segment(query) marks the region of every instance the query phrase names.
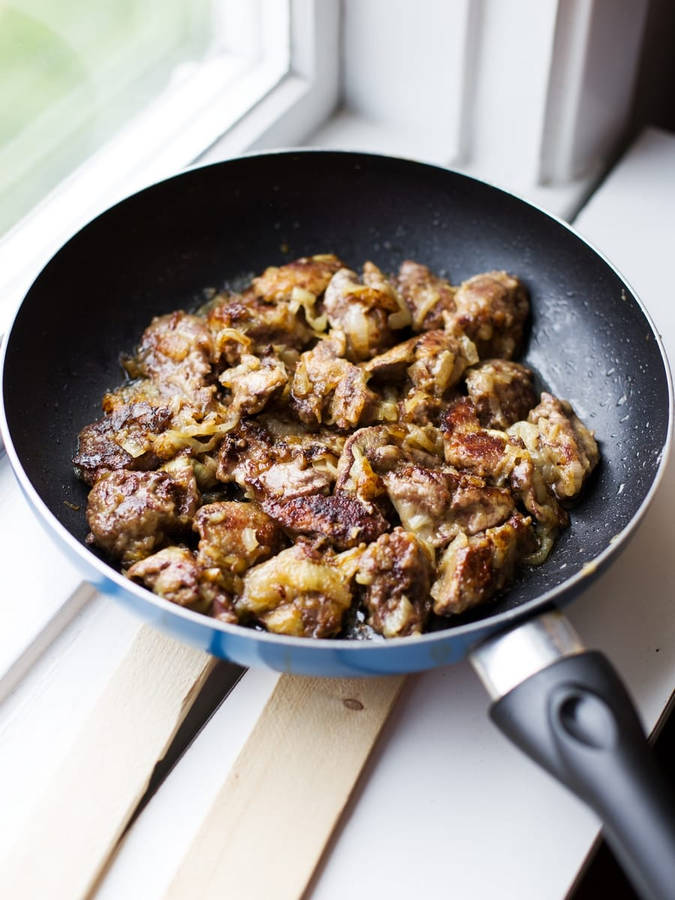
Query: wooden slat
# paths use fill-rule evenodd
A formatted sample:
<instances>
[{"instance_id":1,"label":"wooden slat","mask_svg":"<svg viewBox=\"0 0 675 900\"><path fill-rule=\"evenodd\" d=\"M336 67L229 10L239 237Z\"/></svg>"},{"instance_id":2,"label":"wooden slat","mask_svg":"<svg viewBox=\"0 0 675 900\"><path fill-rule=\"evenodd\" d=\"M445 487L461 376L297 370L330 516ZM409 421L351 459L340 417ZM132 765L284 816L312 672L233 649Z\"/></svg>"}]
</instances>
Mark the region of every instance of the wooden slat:
<instances>
[{"instance_id":1,"label":"wooden slat","mask_svg":"<svg viewBox=\"0 0 675 900\"><path fill-rule=\"evenodd\" d=\"M235 897L239 900L282 900L299 897L308 883L402 685L404 676L364 679L323 679L295 676L282 676L252 733L221 788L212 807L169 888L167 897L176 900Z\"/></svg>"},{"instance_id":2,"label":"wooden slat","mask_svg":"<svg viewBox=\"0 0 675 900\"><path fill-rule=\"evenodd\" d=\"M34 900L39 897L68 900L85 897L110 856L147 785L156 762L162 757L215 663L215 659L144 626L110 680L48 790L14 845L0 874L3 894L16 900ZM45 753L49 752L47 735Z\"/></svg>"}]
</instances>

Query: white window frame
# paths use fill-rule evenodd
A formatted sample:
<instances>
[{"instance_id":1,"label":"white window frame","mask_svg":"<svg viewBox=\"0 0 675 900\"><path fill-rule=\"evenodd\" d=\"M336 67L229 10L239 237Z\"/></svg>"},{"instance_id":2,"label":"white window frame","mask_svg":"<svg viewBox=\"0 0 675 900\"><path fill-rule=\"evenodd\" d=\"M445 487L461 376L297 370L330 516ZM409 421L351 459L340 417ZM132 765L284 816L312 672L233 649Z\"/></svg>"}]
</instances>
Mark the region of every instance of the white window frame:
<instances>
[{"instance_id":1,"label":"white window frame","mask_svg":"<svg viewBox=\"0 0 675 900\"><path fill-rule=\"evenodd\" d=\"M339 4L336 0L225 0L221 7L228 18L229 40L217 55L190 69L121 132L72 173L0 240L0 333L4 331L12 313L41 268L61 244L91 218L126 195L194 163L211 161L259 147L300 142L330 115L337 102L339 91ZM251 50L251 33L255 32L260 46Z\"/></svg>"},{"instance_id":2,"label":"white window frame","mask_svg":"<svg viewBox=\"0 0 675 900\"><path fill-rule=\"evenodd\" d=\"M564 217L572 217L619 150L628 126L649 0L522 0L347 0L343 0L343 88L341 109L310 138L309 144L405 155L454 168L518 193Z\"/></svg>"}]
</instances>

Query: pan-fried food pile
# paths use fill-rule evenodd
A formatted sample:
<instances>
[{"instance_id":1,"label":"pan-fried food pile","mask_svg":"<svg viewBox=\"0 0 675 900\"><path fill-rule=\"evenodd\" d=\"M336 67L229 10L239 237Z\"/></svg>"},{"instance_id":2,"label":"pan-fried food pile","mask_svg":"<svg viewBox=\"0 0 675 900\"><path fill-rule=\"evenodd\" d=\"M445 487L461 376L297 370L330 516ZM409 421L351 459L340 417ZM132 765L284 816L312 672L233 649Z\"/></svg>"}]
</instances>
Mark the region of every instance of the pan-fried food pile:
<instances>
[{"instance_id":1,"label":"pan-fried food pile","mask_svg":"<svg viewBox=\"0 0 675 900\"><path fill-rule=\"evenodd\" d=\"M82 429L74 462L76 474L91 486L87 510L90 542L119 564L126 575L168 600L226 621L298 636L382 635L388 638L417 634L492 598L510 584L519 566L543 562L570 517L565 506L577 497L598 460L597 442L566 402L546 393L536 395L533 372L513 359L521 349L529 311L528 295L518 279L500 270L477 275L457 286L408 259L393 277L366 261L360 275L331 253L268 268L242 292L220 292L197 315L178 311L153 319L133 356L122 360L129 379L103 398L104 417Z\"/></svg>"}]
</instances>

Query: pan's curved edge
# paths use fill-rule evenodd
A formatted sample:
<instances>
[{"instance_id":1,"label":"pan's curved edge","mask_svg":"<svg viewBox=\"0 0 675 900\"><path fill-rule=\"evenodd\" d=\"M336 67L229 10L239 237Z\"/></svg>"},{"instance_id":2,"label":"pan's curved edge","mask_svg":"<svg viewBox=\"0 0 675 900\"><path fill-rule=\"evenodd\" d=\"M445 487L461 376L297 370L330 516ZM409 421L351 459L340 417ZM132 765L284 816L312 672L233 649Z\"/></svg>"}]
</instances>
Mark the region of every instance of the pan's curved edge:
<instances>
[{"instance_id":1,"label":"pan's curved edge","mask_svg":"<svg viewBox=\"0 0 675 900\"><path fill-rule=\"evenodd\" d=\"M457 175L515 199L556 222L594 252L611 269L630 292L649 325L660 352L668 392L668 427L657 470L649 489L632 518L600 554L586 562L578 572L561 584L517 607L474 622L419 636L375 641L314 640L267 633L220 622L166 601L127 579L88 550L59 522L32 485L13 445L4 404L6 355L15 321L23 304L18 305L3 341L0 357L0 429L10 463L24 495L46 531L98 590L110 595L148 622L180 639L220 657L248 666L262 666L280 671L314 675L351 676L397 673L423 670L453 663L463 658L474 645L493 633L511 628L517 622L539 612L548 605L561 605L571 600L589 585L623 549L647 510L662 480L672 444L674 398L671 371L663 342L651 316L628 281L606 256L565 221L536 205L504 189L456 171L402 157L383 156L359 151L356 155L374 160L389 160ZM311 154L353 156L351 151L295 148L284 153L290 156ZM229 161L191 166L186 172L223 165L245 158L279 156L279 151L246 154ZM181 177L182 172L154 183L159 184ZM152 189L152 184L129 196Z\"/></svg>"}]
</instances>

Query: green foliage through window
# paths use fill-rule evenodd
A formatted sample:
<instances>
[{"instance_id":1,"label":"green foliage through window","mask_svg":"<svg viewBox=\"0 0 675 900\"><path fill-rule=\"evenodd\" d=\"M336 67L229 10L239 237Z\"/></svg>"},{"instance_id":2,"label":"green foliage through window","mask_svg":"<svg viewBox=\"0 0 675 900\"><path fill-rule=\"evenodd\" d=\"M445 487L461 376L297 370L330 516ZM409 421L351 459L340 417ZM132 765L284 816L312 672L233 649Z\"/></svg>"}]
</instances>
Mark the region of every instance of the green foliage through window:
<instances>
[{"instance_id":1,"label":"green foliage through window","mask_svg":"<svg viewBox=\"0 0 675 900\"><path fill-rule=\"evenodd\" d=\"M14 3L0 2L0 234L6 231L64 177L154 97L165 88L178 64L201 59L209 48L211 0L18 0Z\"/></svg>"}]
</instances>

